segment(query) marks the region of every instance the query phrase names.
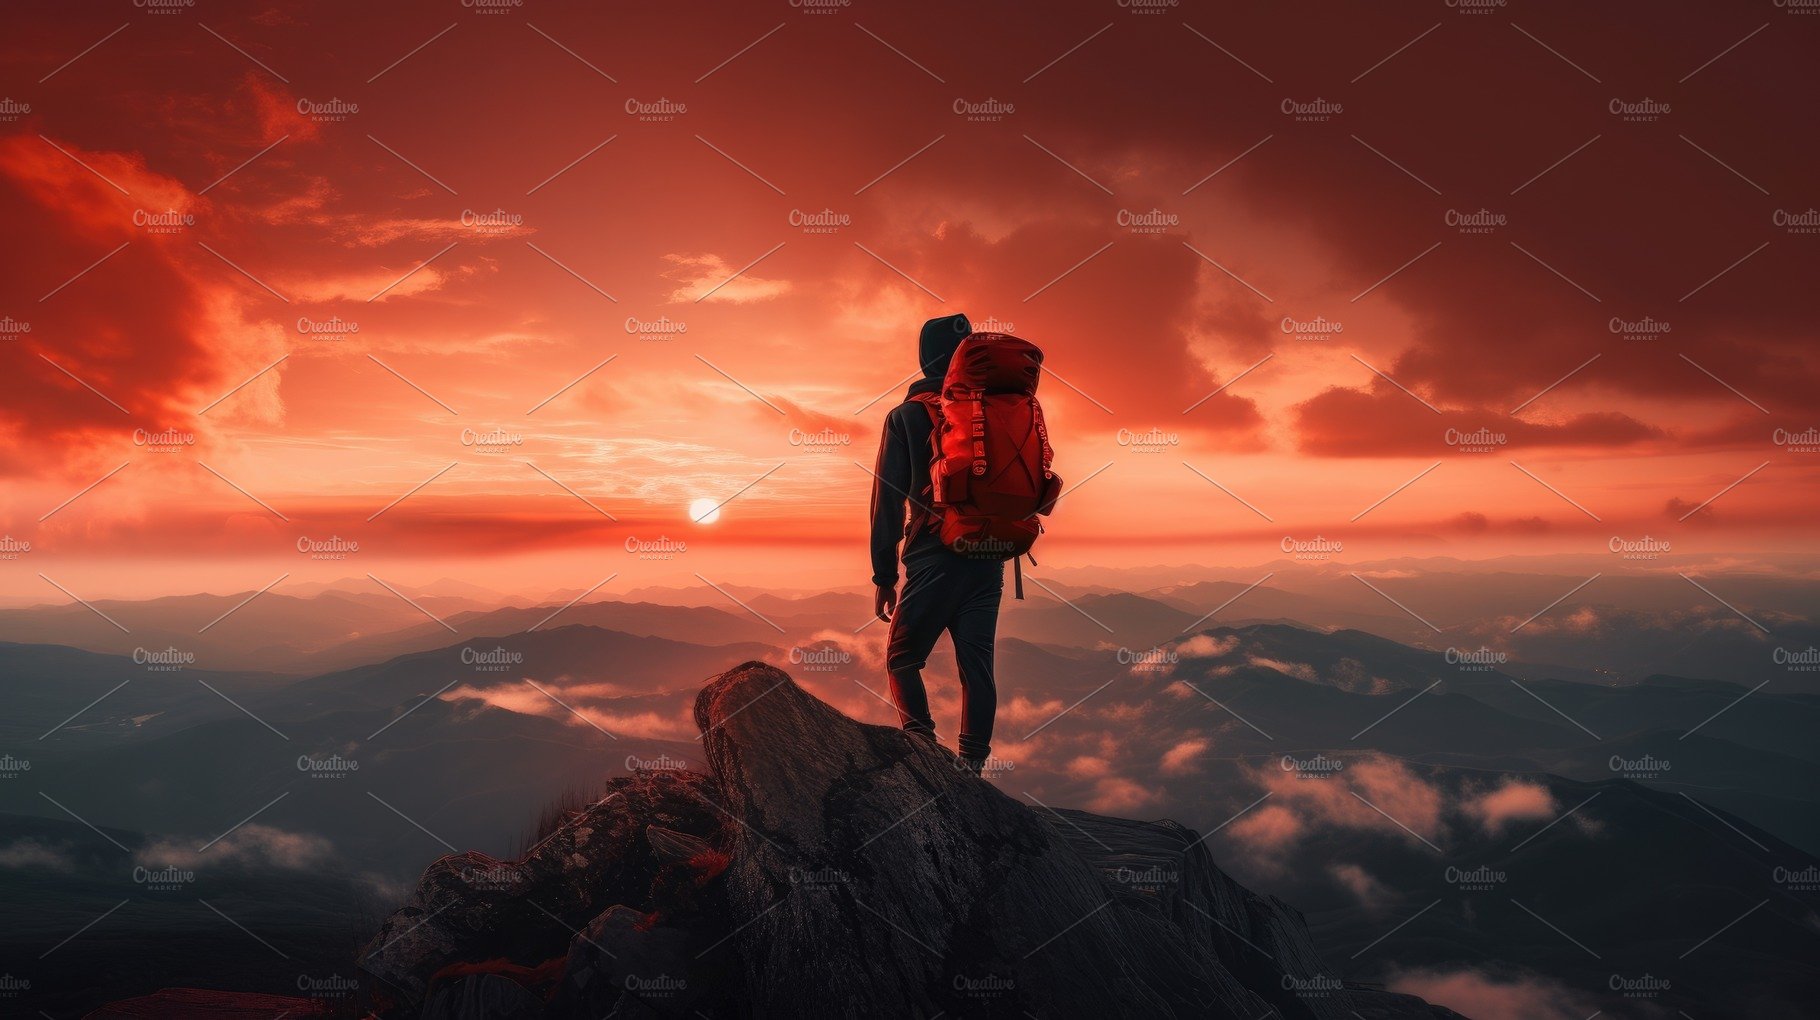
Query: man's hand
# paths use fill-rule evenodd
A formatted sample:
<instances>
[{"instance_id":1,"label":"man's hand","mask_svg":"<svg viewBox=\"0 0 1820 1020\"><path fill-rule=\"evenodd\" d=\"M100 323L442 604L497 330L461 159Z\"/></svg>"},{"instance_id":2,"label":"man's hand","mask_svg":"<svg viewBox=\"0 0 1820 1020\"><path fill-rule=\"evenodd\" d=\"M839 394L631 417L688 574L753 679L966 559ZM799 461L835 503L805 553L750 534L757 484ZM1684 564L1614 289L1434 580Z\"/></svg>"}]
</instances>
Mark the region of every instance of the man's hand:
<instances>
[{"instance_id":1,"label":"man's hand","mask_svg":"<svg viewBox=\"0 0 1820 1020\"><path fill-rule=\"evenodd\" d=\"M887 586L881 585L876 587L874 610L876 617L882 621L889 622L893 617L897 603L897 593L895 585Z\"/></svg>"}]
</instances>

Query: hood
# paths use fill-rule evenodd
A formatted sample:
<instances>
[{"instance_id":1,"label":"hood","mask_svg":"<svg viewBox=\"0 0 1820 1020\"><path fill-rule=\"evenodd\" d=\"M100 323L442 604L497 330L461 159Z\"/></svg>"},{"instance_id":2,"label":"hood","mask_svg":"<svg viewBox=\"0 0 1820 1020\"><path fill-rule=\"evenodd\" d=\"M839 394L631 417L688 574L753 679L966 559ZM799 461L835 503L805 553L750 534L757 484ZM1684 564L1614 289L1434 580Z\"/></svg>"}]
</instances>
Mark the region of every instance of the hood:
<instances>
[{"instance_id":1,"label":"hood","mask_svg":"<svg viewBox=\"0 0 1820 1020\"><path fill-rule=\"evenodd\" d=\"M945 374L951 357L958 346L972 331L970 322L963 313L930 319L923 324L919 339L919 360L925 377L940 378Z\"/></svg>"}]
</instances>

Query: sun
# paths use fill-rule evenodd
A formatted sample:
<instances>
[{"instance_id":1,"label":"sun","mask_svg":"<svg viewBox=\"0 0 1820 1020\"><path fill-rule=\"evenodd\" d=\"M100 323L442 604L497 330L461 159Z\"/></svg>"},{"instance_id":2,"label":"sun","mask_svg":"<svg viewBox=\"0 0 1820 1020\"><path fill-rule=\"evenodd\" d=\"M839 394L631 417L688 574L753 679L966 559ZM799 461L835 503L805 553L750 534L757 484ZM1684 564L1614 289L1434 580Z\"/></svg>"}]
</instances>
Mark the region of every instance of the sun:
<instances>
[{"instance_id":1,"label":"sun","mask_svg":"<svg viewBox=\"0 0 1820 1020\"><path fill-rule=\"evenodd\" d=\"M688 511L690 519L694 522L700 524L713 524L720 518L720 504L712 499L703 497L693 500L689 505Z\"/></svg>"}]
</instances>

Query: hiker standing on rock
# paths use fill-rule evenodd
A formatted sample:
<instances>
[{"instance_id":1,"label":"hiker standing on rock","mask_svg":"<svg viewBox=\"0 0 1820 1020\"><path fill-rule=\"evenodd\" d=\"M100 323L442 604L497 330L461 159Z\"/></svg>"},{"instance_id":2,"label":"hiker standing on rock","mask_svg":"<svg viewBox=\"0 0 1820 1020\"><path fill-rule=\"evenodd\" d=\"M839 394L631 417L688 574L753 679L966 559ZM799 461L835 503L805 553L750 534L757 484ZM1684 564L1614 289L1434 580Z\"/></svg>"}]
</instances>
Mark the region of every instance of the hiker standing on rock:
<instances>
[{"instance_id":1,"label":"hiker standing on rock","mask_svg":"<svg viewBox=\"0 0 1820 1020\"><path fill-rule=\"evenodd\" d=\"M890 623L886 660L892 698L904 730L935 739L936 731L921 673L942 632L950 634L963 695L957 747L962 765L979 773L988 757L996 707L994 648L1006 559L1018 570L1017 598L1022 598L1020 556L1027 555L1042 527L1036 516L1049 513L1062 485L1051 468L1053 454L1036 394L1043 354L1033 343L1002 333L974 333L966 316L958 314L928 320L920 330L919 357L923 375L887 415L874 472L870 542L877 617ZM898 590L899 543L906 581Z\"/></svg>"}]
</instances>

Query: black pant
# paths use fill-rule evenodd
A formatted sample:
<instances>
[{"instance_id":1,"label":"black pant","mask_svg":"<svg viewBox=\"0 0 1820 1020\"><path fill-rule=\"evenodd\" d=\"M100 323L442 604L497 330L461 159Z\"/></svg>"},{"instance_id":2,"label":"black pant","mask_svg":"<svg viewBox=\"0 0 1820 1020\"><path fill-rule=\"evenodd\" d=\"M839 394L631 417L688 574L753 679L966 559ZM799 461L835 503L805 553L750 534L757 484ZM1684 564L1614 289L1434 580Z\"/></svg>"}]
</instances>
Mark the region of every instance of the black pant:
<instances>
[{"instance_id":1,"label":"black pant","mask_svg":"<svg viewBox=\"0 0 1820 1020\"><path fill-rule=\"evenodd\" d=\"M1003 562L966 558L948 549L930 532L914 537L903 554L906 579L891 622L886 661L892 696L904 729L934 736L935 729L921 672L942 631L950 633L963 695L958 750L963 757L982 759L988 756L996 706L994 651L997 617L1003 589Z\"/></svg>"}]
</instances>

